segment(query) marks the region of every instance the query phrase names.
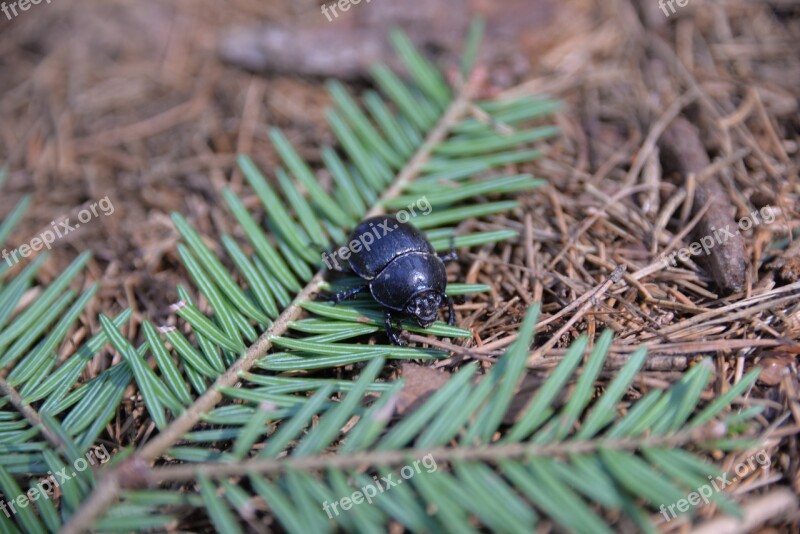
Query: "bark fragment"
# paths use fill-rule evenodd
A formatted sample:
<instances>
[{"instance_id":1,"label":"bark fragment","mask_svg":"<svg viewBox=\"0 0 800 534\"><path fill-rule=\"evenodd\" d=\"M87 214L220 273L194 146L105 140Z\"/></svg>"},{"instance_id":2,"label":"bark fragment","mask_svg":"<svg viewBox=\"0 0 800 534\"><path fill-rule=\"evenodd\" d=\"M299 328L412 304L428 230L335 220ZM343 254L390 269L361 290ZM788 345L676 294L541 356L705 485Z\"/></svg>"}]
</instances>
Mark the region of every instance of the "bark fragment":
<instances>
[{"instance_id":1,"label":"bark fragment","mask_svg":"<svg viewBox=\"0 0 800 534\"><path fill-rule=\"evenodd\" d=\"M746 279L747 263L744 238L740 235L735 218L736 209L730 200L727 192L716 174L712 174L697 184L692 205L692 215L697 214L709 202L710 206L697 225L693 235L693 241L699 241L706 236L713 236L714 244L707 256L703 254L700 258L711 274L719 289L726 293L741 291L744 287ZM697 128L684 118L679 117L665 130L660 142L662 163L667 171L678 172L684 181L689 174L700 175L711 163ZM727 229L731 235L723 233L722 229Z\"/></svg>"}]
</instances>

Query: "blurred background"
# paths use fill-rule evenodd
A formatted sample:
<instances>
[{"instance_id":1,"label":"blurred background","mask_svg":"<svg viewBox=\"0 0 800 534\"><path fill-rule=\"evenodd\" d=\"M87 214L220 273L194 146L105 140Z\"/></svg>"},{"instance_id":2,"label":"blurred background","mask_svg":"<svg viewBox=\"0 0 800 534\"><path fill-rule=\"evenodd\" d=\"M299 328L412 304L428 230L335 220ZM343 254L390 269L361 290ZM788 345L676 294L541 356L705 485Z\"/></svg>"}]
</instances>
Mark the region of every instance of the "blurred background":
<instances>
[{"instance_id":1,"label":"blurred background","mask_svg":"<svg viewBox=\"0 0 800 534\"><path fill-rule=\"evenodd\" d=\"M280 126L308 162L319 162L319 147L335 142L323 116L329 101L322 82L333 75L360 89L368 83L368 65L387 56L386 29L398 24L442 66L453 73L469 19L478 13L487 19L487 34L481 57L489 72L482 96L547 93L567 101L566 111L556 117L564 135L534 170L565 195L581 193L572 184L599 169L601 178L623 176L651 127L672 103L696 82L733 129L746 124L767 158L791 170L780 178L796 176L800 73L798 9L795 1L694 0L670 14L656 2L565 0L403 0L364 0L333 16L322 11L323 2L304 0L189 0L181 1L119 0L44 0L11 18L0 12L0 162L10 168L10 178L0 198L0 214L7 214L24 194L34 194L34 204L10 240L15 244L29 241L55 218L66 216L109 194L116 213L84 227L58 242L44 272L52 277L82 250L94 250L90 271L104 286L94 303L105 312L128 306L158 319L167 316L166 305L176 300L175 286L187 276L178 266L175 248L177 236L168 213L180 211L204 234L232 231L230 218L220 208L220 189L229 182L241 193L243 179L233 167L236 153L250 153L263 168L270 169L277 160L266 135L271 126ZM760 162L749 175L766 193L783 187ZM716 135L707 138L711 149L741 141Z\"/></svg>"},{"instance_id":2,"label":"blurred background","mask_svg":"<svg viewBox=\"0 0 800 534\"><path fill-rule=\"evenodd\" d=\"M8 241L11 248L28 243L59 218L72 217L106 197L114 210L58 240L25 300L27 304L82 251L94 252L82 283L99 282L101 289L85 310L65 352L99 328L98 315L134 310L124 336L140 340L143 317L161 326L178 322L169 306L179 300L177 286L195 287L177 255L179 236L169 214L180 212L217 252L220 234L243 235L222 201L222 188L230 187L261 222L264 209L235 166L237 154L249 154L270 179L279 160L269 139L270 128L279 127L326 188L333 181L320 164L320 148L337 144L324 115L331 102L323 81L337 77L355 94L371 87L369 68L376 61L393 61L387 31L398 25L459 86L459 58L471 19L481 15L487 24L479 61L486 73L479 90L481 98L547 94L565 103L552 119L560 132L537 161L502 168L503 174L530 173L548 181L540 190L518 196L521 207L491 221L497 227L518 229L520 237L496 247L464 249L460 263L450 266L452 280L485 284L490 291L456 307L467 318L458 325L511 341L529 304L540 301L548 323L541 336L549 350L561 351L582 331L592 338L605 324L616 331L620 344L662 343L663 353L651 353L641 383L658 389L676 381L705 354L712 354L719 371L705 399L710 401L731 377L742 378L746 354L732 349L762 338L776 348L748 354L747 363L765 367L754 397L766 405L765 428L779 417L794 424L770 445L775 479L754 481L748 492L779 482L800 494L797 434L800 423L797 341L800 336L800 306L786 298L776 310L754 305L750 317L729 311L727 323L694 324L695 318L761 291L800 281L800 241L787 245L800 228L798 173L800 133L800 2L794 0L377 0L82 0L0 0L0 166L9 169L8 180L0 192L0 222L29 194L34 201ZM620 265L644 272L664 249L654 236L664 234L672 251L694 239L683 231L701 220L693 212L709 198L719 199L727 221L741 220L755 209L773 205L779 217L739 238L735 254L714 249L717 271L686 263L675 269L653 269L595 302L587 296ZM107 434L119 446L146 442L155 426L132 424L144 409L127 400ZM596 309L561 331L560 314L584 294ZM122 357L108 347L86 367L85 378L96 376ZM796 498L782 502L781 531L797 531ZM740 266L740 280L726 286L726 266ZM763 507L752 524L763 524L772 509ZM664 337L661 328L693 325ZM695 187L703 172L712 177ZM713 194L698 193L707 182Z\"/></svg>"}]
</instances>

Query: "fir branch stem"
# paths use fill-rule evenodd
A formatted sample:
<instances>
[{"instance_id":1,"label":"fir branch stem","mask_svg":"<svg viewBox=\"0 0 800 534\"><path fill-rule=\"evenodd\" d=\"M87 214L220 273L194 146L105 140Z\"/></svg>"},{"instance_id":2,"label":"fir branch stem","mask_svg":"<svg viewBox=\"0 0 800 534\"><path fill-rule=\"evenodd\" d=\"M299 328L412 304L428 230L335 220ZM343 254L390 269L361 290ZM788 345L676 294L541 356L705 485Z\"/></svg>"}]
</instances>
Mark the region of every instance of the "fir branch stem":
<instances>
[{"instance_id":1,"label":"fir branch stem","mask_svg":"<svg viewBox=\"0 0 800 534\"><path fill-rule=\"evenodd\" d=\"M239 379L240 373L249 371L259 359L266 355L272 345L271 338L282 335L288 328L290 323L298 318L303 310L298 304L310 299L324 280L324 271L319 271L297 296L291 305L283 311L270 328L251 346L246 350L245 354L217 379L215 383L163 431L159 435L129 458L121 465L106 473L89 497L62 530L63 534L76 534L89 530L92 524L116 499L125 482L122 477L126 465L147 465L155 460L176 443L199 422L201 416L215 407L222 398L218 388L235 386ZM435 147L445 139L452 128L466 113L481 80L481 76L473 75L464 86L425 140L367 216L377 215L383 212L383 203L400 195L405 187L415 178Z\"/></svg>"},{"instance_id":2,"label":"fir branch stem","mask_svg":"<svg viewBox=\"0 0 800 534\"><path fill-rule=\"evenodd\" d=\"M38 427L41 433L50 444L61 451L65 454L65 458L71 461L74 460L66 453L63 441L51 428L47 426L37 411L30 406L14 388L4 378L0 377L0 392L7 397L16 410L20 412L33 427Z\"/></svg>"},{"instance_id":3,"label":"fir branch stem","mask_svg":"<svg viewBox=\"0 0 800 534\"><path fill-rule=\"evenodd\" d=\"M148 473L148 478L157 483L191 480L199 473L211 477L244 476L250 474L274 474L290 470L313 471L331 469L347 470L371 466L403 465L411 459L431 455L439 462L458 461L495 461L533 456L544 457L563 457L567 455L591 453L604 449L632 451L644 447L677 447L713 436L720 437L717 424L699 428L687 430L672 435L613 439L599 439L541 444L530 442L502 443L479 447L441 447L426 449L410 449L362 452L344 455L325 455L290 457L275 459L256 458L237 464L210 463L173 465L155 468Z\"/></svg>"}]
</instances>

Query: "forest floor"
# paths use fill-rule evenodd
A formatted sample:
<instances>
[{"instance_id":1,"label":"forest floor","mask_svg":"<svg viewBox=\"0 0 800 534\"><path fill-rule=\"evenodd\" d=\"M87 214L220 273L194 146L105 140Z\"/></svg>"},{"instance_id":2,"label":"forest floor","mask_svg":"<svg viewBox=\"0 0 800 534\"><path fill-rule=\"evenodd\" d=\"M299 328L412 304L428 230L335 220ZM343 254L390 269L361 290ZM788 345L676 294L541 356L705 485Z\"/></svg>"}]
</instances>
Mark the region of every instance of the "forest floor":
<instances>
[{"instance_id":1,"label":"forest floor","mask_svg":"<svg viewBox=\"0 0 800 534\"><path fill-rule=\"evenodd\" d=\"M491 222L520 230L520 240L463 254L450 273L453 280L492 285L491 293L457 304L458 324L476 333L444 367L451 368L466 358L491 358L508 343L528 305L541 301L544 313L533 366L547 372L579 332L593 336L608 326L618 333L610 365L619 365L640 343L648 343L651 355L638 381L643 390L672 383L702 357L713 357L716 381L704 395L711 399L755 365L765 369L747 401L764 406L765 448L771 459L771 472L741 479L737 492L755 497L782 485L800 494L800 387L797 365L800 348L800 240L798 161L800 152L800 8L795 1L693 0L683 7L651 1L511 0L499 7L486 0L443 1L425 12L363 3L329 22L315 1L181 0L169 3L145 0L62 0L34 5L10 20L0 13L0 160L12 171L0 200L0 215L6 216L26 193L34 203L10 241L24 244L60 217L67 217L108 196L114 213L96 218L57 242L40 277L43 283L52 280L80 251L93 250L87 280L103 284L73 341L99 329L96 315L134 309L127 336L137 338L142 317L164 325L175 321L169 305L178 300L177 285L192 286L175 250L179 237L169 213L180 212L205 236L237 231L220 198L228 184L254 209L258 202L235 167L236 153L247 153L268 170L279 161L267 138L269 127L279 126L311 165L320 163L319 147L334 143L323 112L330 102L321 79L341 71L354 89L364 87L363 40L384 36L383 25L393 21L437 37L415 36L447 66L470 12L487 15L487 51L481 58L489 73L482 96L551 95L566 103L554 119L562 132L537 162L508 170L545 178L550 185L520 197L523 208ZM253 57L252 38L237 29L251 23L296 25L306 47L285 46L271 58ZM142 437L143 429L125 423L136 403L127 403L131 411L109 428L109 441L128 444ZM109 350L91 363L90 374L107 368L120 357ZM798 529L797 510L774 518L781 529ZM695 242L708 249L692 258L674 254ZM728 468L738 460L732 455L717 459ZM383 9L381 23L370 18L372 9ZM428 16L422 29L413 18ZM334 51L317 46L324 39Z\"/></svg>"}]
</instances>

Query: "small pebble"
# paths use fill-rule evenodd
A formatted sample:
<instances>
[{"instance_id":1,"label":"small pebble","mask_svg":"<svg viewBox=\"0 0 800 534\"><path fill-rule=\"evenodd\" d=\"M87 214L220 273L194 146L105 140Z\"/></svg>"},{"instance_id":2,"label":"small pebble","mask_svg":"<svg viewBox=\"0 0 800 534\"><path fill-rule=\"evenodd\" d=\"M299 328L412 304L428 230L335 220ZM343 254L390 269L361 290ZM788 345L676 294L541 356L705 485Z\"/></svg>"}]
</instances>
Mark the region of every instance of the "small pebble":
<instances>
[{"instance_id":1,"label":"small pebble","mask_svg":"<svg viewBox=\"0 0 800 534\"><path fill-rule=\"evenodd\" d=\"M763 369L758 380L762 385L773 386L778 385L781 381L783 374L788 371L788 367L789 363L786 358L771 356L761 360L758 365Z\"/></svg>"}]
</instances>

